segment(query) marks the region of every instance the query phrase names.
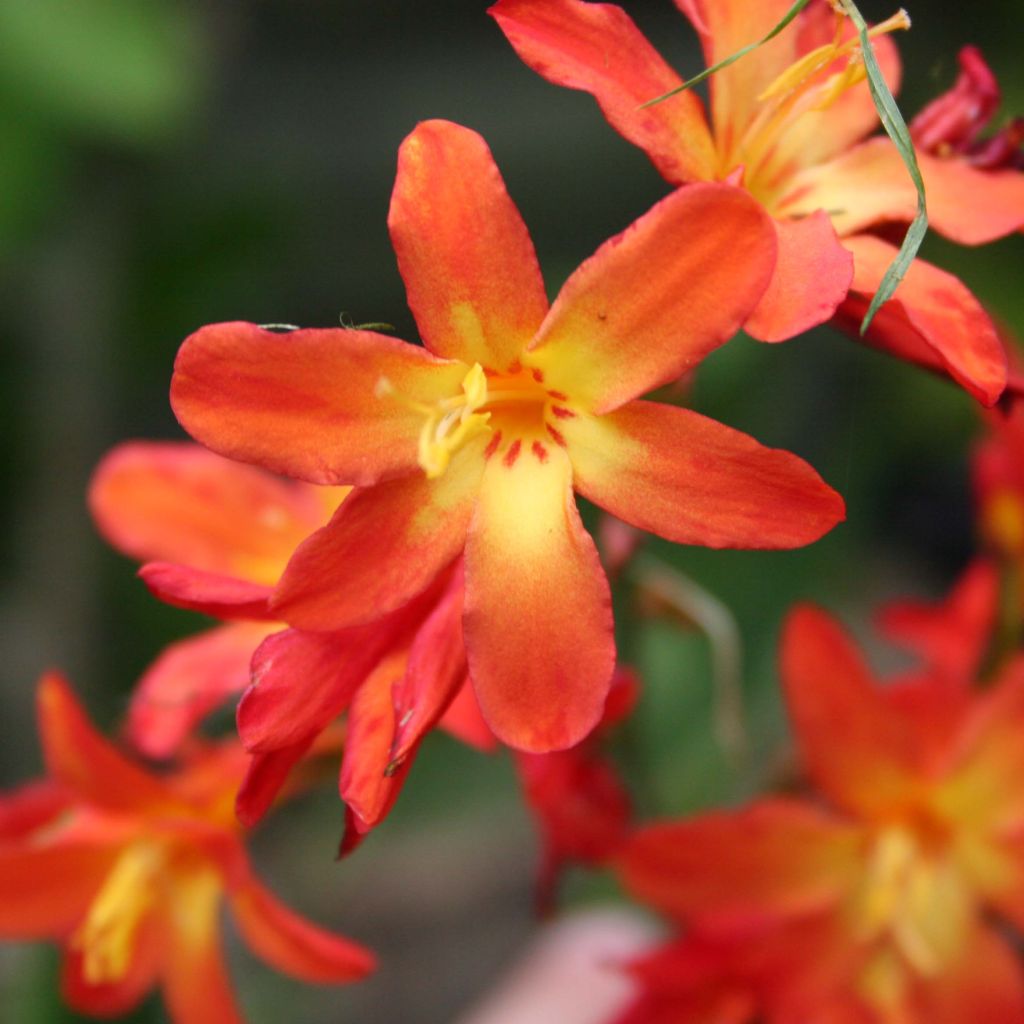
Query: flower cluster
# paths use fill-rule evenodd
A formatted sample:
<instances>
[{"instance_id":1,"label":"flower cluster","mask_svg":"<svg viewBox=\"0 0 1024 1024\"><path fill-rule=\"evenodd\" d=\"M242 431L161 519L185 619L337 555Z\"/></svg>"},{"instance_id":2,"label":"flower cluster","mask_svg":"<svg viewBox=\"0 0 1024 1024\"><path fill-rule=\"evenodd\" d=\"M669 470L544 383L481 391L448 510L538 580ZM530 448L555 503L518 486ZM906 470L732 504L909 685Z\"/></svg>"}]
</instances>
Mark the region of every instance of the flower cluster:
<instances>
[{"instance_id":1,"label":"flower cluster","mask_svg":"<svg viewBox=\"0 0 1024 1024\"><path fill-rule=\"evenodd\" d=\"M640 679L618 657L610 580L650 534L674 544L777 551L812 544L845 519L844 499L804 460L681 406L671 386L742 329L761 342L781 342L828 321L853 335L897 253L892 226L911 222L919 200L896 143L876 132L878 95L846 0L812 0L780 31L790 0L675 0L699 35L709 66L770 37L711 76L708 112L618 6L581 0L498 0L489 12L524 62L551 82L591 93L614 130L645 151L672 190L581 263L550 303L531 239L483 137L449 120L423 121L402 141L387 222L420 343L365 328L289 329L237 321L203 326L181 344L169 389L172 409L192 441L124 443L103 457L89 486L89 507L104 539L133 560L153 596L219 623L162 651L136 683L118 745L97 734L59 675L39 682L39 725L47 776L0 797L0 936L58 941L66 1000L87 1014L120 1014L159 984L172 1019L183 1024L240 1020L218 945L218 908L225 901L246 944L271 966L313 983L351 982L373 970L373 954L298 917L258 882L245 848L248 829L338 761L346 855L387 818L422 745L437 727L482 753L508 747L542 840L536 902L552 910L565 866L612 867L628 894L668 915L675 933L665 945L626 965L637 995L619 1023L926 1024L1024 1020L1024 978L1016 949L1024 914L1024 428L1005 338L964 283L917 258L862 340L955 381L983 407L989 435L974 457L979 531L987 548L941 605L901 602L884 610L882 630L915 655L913 669L881 680L830 614L804 603L785 615L779 669L800 758L789 792L689 818L635 826L630 792L605 741L638 701ZM980 52L964 49L959 79L909 123L933 228L959 244L984 244L1024 227L1021 122L988 133L1000 91ZM870 47L890 89L901 77L894 34L911 26L903 10L870 29ZM631 534L606 573L577 494ZM237 704L237 738L209 740L211 714Z\"/></svg>"}]
</instances>

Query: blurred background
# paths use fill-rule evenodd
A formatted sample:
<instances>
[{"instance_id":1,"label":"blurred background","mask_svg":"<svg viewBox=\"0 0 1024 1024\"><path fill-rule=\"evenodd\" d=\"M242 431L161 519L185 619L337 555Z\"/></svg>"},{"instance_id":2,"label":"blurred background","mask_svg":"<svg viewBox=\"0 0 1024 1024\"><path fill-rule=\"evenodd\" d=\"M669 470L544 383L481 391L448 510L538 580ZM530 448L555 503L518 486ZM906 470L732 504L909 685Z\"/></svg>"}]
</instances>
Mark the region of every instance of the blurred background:
<instances>
[{"instance_id":1,"label":"blurred background","mask_svg":"<svg viewBox=\"0 0 1024 1024\"><path fill-rule=\"evenodd\" d=\"M5 497L0 514L0 700L0 781L8 786L40 772L33 716L33 681L49 665L66 670L100 723L115 727L131 685L162 645L199 627L201 619L157 604L134 577L135 565L103 548L83 504L89 472L109 446L129 438L181 438L166 398L172 362L180 340L202 323L230 319L332 326L341 318L392 323L400 337L416 338L384 226L398 144L419 119L443 116L483 132L535 239L551 295L578 263L667 192L641 152L612 133L589 97L549 86L520 63L478 0L0 0L0 471ZM810 460L849 502L849 522L808 550L782 554L712 552L651 543L649 549L729 608L738 624L752 749L744 762L727 757L713 736L710 648L699 632L645 616L627 599L618 612L622 656L644 673L644 700L615 748L642 815L676 813L744 798L775 778L785 760L785 724L776 692L775 646L782 613L798 597L827 604L865 636L872 606L892 595L941 594L973 546L966 454L979 425L975 407L962 391L823 329L779 347L738 338L707 360L690 396L696 409ZM367 984L320 991L276 976L233 948L231 967L251 1021L437 1022L454 1020L494 983L535 927L530 912L536 845L507 757L482 757L435 736L428 741L392 818L348 862L334 863L342 810L331 785L277 814L256 838L259 870L293 905L378 949L384 966ZM909 115L954 80L958 47L979 44L1004 85L1004 112L1024 112L1018 0L985 0L973 5L910 4L914 30L897 39L906 60L902 108ZM957 273L1010 325L1024 316L1020 237L970 252L929 238L924 254ZM0 962L0 1018L21 1024L79 1020L58 1005L54 951L29 945L6 948ZM669 0L623 3L667 58L685 75L702 66L691 31ZM614 897L610 881L580 872L567 880L566 897L582 904ZM164 1018L155 998L130 1019L156 1023ZM869 20L893 13L886 3L864 0Z\"/></svg>"}]
</instances>

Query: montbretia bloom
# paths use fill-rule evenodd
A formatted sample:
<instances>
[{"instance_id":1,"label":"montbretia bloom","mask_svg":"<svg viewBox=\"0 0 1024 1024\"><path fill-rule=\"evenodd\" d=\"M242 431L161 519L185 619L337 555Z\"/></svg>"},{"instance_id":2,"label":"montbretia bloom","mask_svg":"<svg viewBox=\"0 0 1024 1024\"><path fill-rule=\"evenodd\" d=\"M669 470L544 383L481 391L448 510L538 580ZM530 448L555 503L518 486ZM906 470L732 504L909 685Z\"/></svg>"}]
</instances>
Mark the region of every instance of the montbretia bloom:
<instances>
[{"instance_id":1,"label":"montbretia bloom","mask_svg":"<svg viewBox=\"0 0 1024 1024\"><path fill-rule=\"evenodd\" d=\"M1024 659L1009 660L989 688L979 692L925 674L880 687L846 634L823 612L806 605L790 614L782 642L782 676L802 762L818 798L765 798L745 808L648 826L631 839L620 861L627 889L675 917L693 937L727 945L734 965L771 1009L763 1015L768 1021L833 1020L907 1024L967 1024L1024 1019L1024 973L1002 927L1024 928Z\"/></svg>"},{"instance_id":2,"label":"montbretia bloom","mask_svg":"<svg viewBox=\"0 0 1024 1024\"><path fill-rule=\"evenodd\" d=\"M234 794L247 760L237 744L195 749L174 773L151 775L95 732L63 679L51 674L39 682L38 710L48 778L0 797L0 935L12 939L51 938L63 949L62 987L66 1000L79 1011L104 1018L129 1011L157 984L161 988L170 1018L179 1024L232 1024L241 1021L222 957L219 922L222 904L227 903L244 943L270 965L301 980L336 984L362 978L374 968L373 956L361 946L319 928L282 905L255 877L233 809Z\"/></svg>"},{"instance_id":3,"label":"montbretia bloom","mask_svg":"<svg viewBox=\"0 0 1024 1024\"><path fill-rule=\"evenodd\" d=\"M855 34L833 3L815 0L776 38L712 76L710 123L696 94L686 90L650 107L643 104L678 87L681 81L620 7L581 0L500 0L490 10L523 61L550 81L592 93L614 129L646 152L659 171L673 186L705 181L727 181L751 194L772 217L780 248L771 283L744 328L764 341L781 341L833 316L841 326L858 324L897 249L868 230L914 217L917 193L893 143L886 137L865 138L879 125ZM962 81L911 124L926 189L931 226L956 242L979 245L1018 230L1024 223L1024 178L1019 170L1020 126L987 140L979 137L999 98L995 82L976 51L966 51ZM917 259L894 296L878 313L866 340L901 357L947 373L985 404L993 403L1006 384L1005 352L990 319L959 279ZM762 37L788 12L791 0L674 0L699 33L709 66ZM892 89L897 86L901 68L890 33L910 26L903 11L871 29L876 57Z\"/></svg>"},{"instance_id":4,"label":"montbretia bloom","mask_svg":"<svg viewBox=\"0 0 1024 1024\"><path fill-rule=\"evenodd\" d=\"M346 729L339 790L349 809L349 837L358 837L381 820L397 796L406 767L421 739L436 725L446 726L446 711L467 681L461 628L462 576L451 570L412 605L363 627L326 634L306 634L287 628L268 607L271 592L297 545L328 520L350 490L283 480L257 468L230 461L193 443L136 441L116 446L99 464L89 487L89 505L100 531L118 550L144 561L140 575L155 594L168 602L223 619L225 623L168 646L145 672L132 692L125 732L134 747L153 758L173 757L205 716L245 689L238 715L239 733L252 759L238 793L238 812L244 823L253 824L266 812L293 768L344 713ZM252 664L259 684L250 688Z\"/></svg>"},{"instance_id":5,"label":"montbretia bloom","mask_svg":"<svg viewBox=\"0 0 1024 1024\"><path fill-rule=\"evenodd\" d=\"M600 718L615 662L609 590L595 548L576 511L573 489L627 521L679 543L789 549L817 539L843 517L842 501L805 462L686 410L636 399L679 376L733 334L759 300L775 262L775 231L753 199L730 186L708 183L670 196L577 268L549 308L532 243L482 138L450 122L421 123L402 145L389 225L410 300L426 349L369 331L334 329L277 333L244 323L211 324L185 340L177 359L170 398L180 421L196 439L223 454L317 483L357 485L330 523L299 547L272 599L273 610L296 628L324 631L370 622L408 603L464 552L465 584L464 633L469 670L484 716L499 739L535 753L571 746Z\"/></svg>"}]
</instances>

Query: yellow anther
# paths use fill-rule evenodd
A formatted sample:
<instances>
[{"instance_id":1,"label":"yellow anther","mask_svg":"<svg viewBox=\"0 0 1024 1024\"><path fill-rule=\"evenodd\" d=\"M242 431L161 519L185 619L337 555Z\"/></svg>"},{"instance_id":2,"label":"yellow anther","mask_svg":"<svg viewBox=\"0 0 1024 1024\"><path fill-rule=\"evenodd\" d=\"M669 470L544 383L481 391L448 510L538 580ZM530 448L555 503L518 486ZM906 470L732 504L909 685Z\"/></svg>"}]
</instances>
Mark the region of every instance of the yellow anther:
<instances>
[{"instance_id":1,"label":"yellow anther","mask_svg":"<svg viewBox=\"0 0 1024 1024\"><path fill-rule=\"evenodd\" d=\"M418 461L429 479L435 479L445 472L454 453L473 437L487 429L490 413L476 411L488 402L488 385L485 373L480 364L474 364L461 383L462 396L442 400L431 406L421 406L426 418L418 441Z\"/></svg>"},{"instance_id":2,"label":"yellow anther","mask_svg":"<svg viewBox=\"0 0 1024 1024\"><path fill-rule=\"evenodd\" d=\"M145 914L156 898L156 877L165 864L165 855L160 847L147 843L138 843L127 848L118 859L92 904L84 921L71 938L71 946L82 952L84 977L91 984L113 983L124 977L130 966L136 932Z\"/></svg>"}]
</instances>

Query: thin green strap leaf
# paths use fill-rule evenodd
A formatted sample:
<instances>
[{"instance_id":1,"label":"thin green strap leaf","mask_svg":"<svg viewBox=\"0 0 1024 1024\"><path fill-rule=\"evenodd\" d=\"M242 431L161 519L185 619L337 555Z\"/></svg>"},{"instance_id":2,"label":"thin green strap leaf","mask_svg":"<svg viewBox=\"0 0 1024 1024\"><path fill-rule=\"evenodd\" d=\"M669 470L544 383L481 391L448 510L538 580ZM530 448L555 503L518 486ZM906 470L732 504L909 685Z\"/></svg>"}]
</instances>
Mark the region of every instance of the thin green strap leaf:
<instances>
[{"instance_id":1,"label":"thin green strap leaf","mask_svg":"<svg viewBox=\"0 0 1024 1024\"><path fill-rule=\"evenodd\" d=\"M808 4L811 0L796 0L781 21L763 38L744 47L671 90L640 105L639 109L646 109L696 85L770 41L786 28Z\"/></svg>"},{"instance_id":2,"label":"thin green strap leaf","mask_svg":"<svg viewBox=\"0 0 1024 1024\"><path fill-rule=\"evenodd\" d=\"M842 5L858 32L870 93L884 129L896 147L917 191L917 212L906 233L897 256L884 275L861 324L860 333L865 334L878 310L895 292L920 248L928 227L925 188L908 128L877 63L868 33L868 26L852 0L841 0Z\"/></svg>"}]
</instances>

